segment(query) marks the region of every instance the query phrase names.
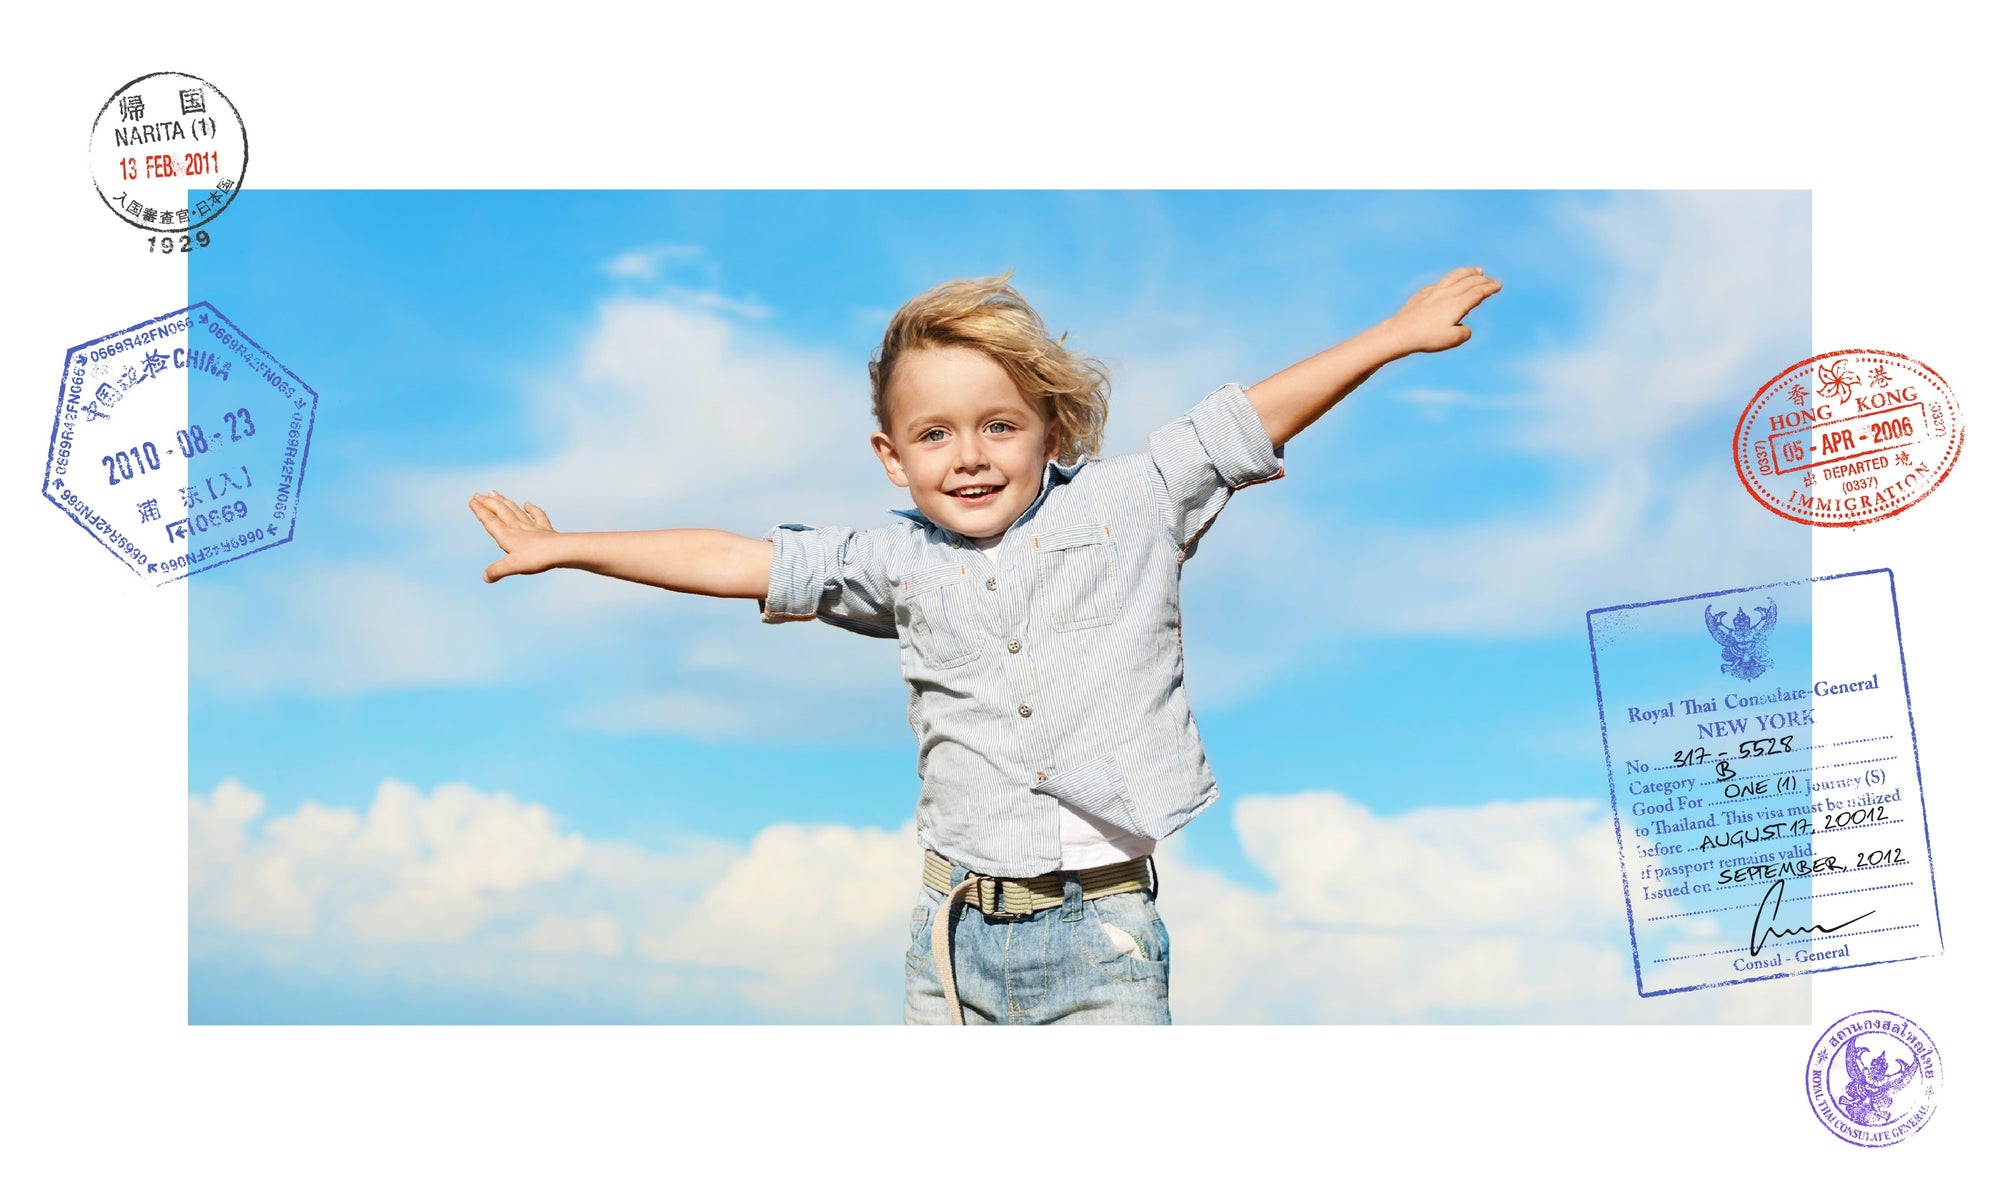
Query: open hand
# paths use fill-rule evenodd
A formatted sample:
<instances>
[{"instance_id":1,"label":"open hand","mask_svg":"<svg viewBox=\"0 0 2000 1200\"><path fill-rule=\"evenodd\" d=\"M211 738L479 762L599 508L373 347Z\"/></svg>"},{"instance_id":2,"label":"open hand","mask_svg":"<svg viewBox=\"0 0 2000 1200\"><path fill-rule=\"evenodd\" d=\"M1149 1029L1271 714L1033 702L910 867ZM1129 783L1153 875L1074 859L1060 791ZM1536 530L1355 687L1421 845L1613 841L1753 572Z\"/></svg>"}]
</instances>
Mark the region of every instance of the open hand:
<instances>
[{"instance_id":1,"label":"open hand","mask_svg":"<svg viewBox=\"0 0 2000 1200\"><path fill-rule=\"evenodd\" d=\"M1434 352L1453 348L1464 343L1473 335L1470 329L1458 323L1470 310L1501 289L1500 281L1487 277L1479 267L1462 267L1449 272L1437 282L1422 289L1409 299L1399 312L1384 322L1406 352Z\"/></svg>"},{"instance_id":2,"label":"open hand","mask_svg":"<svg viewBox=\"0 0 2000 1200\"><path fill-rule=\"evenodd\" d=\"M547 553L557 534L546 512L534 504L518 505L494 490L471 498L469 506L506 556L484 568L484 578L489 584L510 575L540 573L553 565Z\"/></svg>"}]
</instances>

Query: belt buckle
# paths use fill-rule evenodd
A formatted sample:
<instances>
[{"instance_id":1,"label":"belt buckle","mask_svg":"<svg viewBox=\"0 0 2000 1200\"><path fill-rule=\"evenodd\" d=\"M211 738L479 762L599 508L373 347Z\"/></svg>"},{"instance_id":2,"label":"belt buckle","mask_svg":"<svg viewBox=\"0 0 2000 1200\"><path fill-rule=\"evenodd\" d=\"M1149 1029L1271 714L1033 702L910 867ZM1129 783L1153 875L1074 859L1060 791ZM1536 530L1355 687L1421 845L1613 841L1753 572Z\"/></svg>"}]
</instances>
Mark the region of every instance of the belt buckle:
<instances>
[{"instance_id":1,"label":"belt buckle","mask_svg":"<svg viewBox=\"0 0 2000 1200\"><path fill-rule=\"evenodd\" d=\"M1006 901L1003 879L991 876L983 876L982 879L992 885L993 908L986 908L982 906L982 910L989 918L1007 921L1016 921L1028 918L1034 915L1032 910L1016 911L1003 908Z\"/></svg>"}]
</instances>

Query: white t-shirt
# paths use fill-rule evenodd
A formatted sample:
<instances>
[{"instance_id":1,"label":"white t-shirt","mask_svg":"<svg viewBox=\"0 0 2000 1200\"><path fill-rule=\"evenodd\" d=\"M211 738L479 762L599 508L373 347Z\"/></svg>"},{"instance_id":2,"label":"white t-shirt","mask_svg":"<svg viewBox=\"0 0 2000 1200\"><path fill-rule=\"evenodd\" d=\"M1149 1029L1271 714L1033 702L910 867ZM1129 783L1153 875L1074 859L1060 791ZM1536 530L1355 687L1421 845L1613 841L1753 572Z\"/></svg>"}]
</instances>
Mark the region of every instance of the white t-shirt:
<instances>
[{"instance_id":1,"label":"white t-shirt","mask_svg":"<svg viewBox=\"0 0 2000 1200\"><path fill-rule=\"evenodd\" d=\"M1058 801L1062 869L1073 870L1118 863L1147 856L1154 851L1156 844L1154 840L1103 823L1080 811ZM1004 534L984 539L967 539L969 544L979 549L997 564L997 551Z\"/></svg>"}]
</instances>

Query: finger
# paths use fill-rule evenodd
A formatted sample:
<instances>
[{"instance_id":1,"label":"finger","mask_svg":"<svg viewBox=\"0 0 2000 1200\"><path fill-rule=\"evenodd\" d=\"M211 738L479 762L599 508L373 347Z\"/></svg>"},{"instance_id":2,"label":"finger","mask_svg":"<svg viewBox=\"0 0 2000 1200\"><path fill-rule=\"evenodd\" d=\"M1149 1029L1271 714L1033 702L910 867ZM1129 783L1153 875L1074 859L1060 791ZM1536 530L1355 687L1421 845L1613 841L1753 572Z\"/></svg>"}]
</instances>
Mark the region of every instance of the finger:
<instances>
[{"instance_id":1,"label":"finger","mask_svg":"<svg viewBox=\"0 0 2000 1200\"><path fill-rule=\"evenodd\" d=\"M503 498L498 497L496 493L488 492L477 495L472 499L476 510L496 519L504 519L512 514Z\"/></svg>"},{"instance_id":2,"label":"finger","mask_svg":"<svg viewBox=\"0 0 2000 1200\"><path fill-rule=\"evenodd\" d=\"M478 498L478 512L484 512L497 528L510 528L519 524L523 517L519 510L504 500L489 495Z\"/></svg>"},{"instance_id":3,"label":"finger","mask_svg":"<svg viewBox=\"0 0 2000 1200\"><path fill-rule=\"evenodd\" d=\"M1457 289L1452 293L1451 298L1461 317L1500 289L1500 285L1496 283L1489 284L1475 284Z\"/></svg>"},{"instance_id":4,"label":"finger","mask_svg":"<svg viewBox=\"0 0 2000 1200\"><path fill-rule=\"evenodd\" d=\"M530 503L524 506L528 514L541 528L552 531L554 527L546 512L540 506Z\"/></svg>"},{"instance_id":5,"label":"finger","mask_svg":"<svg viewBox=\"0 0 2000 1200\"><path fill-rule=\"evenodd\" d=\"M483 497L475 496L468 503L468 507L486 530L490 533L494 532L495 517L490 505L485 502Z\"/></svg>"},{"instance_id":6,"label":"finger","mask_svg":"<svg viewBox=\"0 0 2000 1200\"><path fill-rule=\"evenodd\" d=\"M1483 269L1478 267L1462 267L1449 272L1439 280L1438 287L1448 287L1467 278L1483 274Z\"/></svg>"},{"instance_id":7,"label":"finger","mask_svg":"<svg viewBox=\"0 0 2000 1200\"><path fill-rule=\"evenodd\" d=\"M482 527L500 549L505 553L511 553L520 531L505 515L486 508L475 507L474 512Z\"/></svg>"},{"instance_id":8,"label":"finger","mask_svg":"<svg viewBox=\"0 0 2000 1200\"><path fill-rule=\"evenodd\" d=\"M498 560L488 565L484 570L483 574L485 581L489 584L514 573L508 566L511 556Z\"/></svg>"},{"instance_id":9,"label":"finger","mask_svg":"<svg viewBox=\"0 0 2000 1200\"><path fill-rule=\"evenodd\" d=\"M1460 318L1477 307L1493 293L1490 292L1478 292L1466 297L1462 298L1460 302L1461 306Z\"/></svg>"},{"instance_id":10,"label":"finger","mask_svg":"<svg viewBox=\"0 0 2000 1200\"><path fill-rule=\"evenodd\" d=\"M536 528L536 521L520 505L498 493L491 493L496 502L496 511L502 515L507 523L515 527Z\"/></svg>"}]
</instances>

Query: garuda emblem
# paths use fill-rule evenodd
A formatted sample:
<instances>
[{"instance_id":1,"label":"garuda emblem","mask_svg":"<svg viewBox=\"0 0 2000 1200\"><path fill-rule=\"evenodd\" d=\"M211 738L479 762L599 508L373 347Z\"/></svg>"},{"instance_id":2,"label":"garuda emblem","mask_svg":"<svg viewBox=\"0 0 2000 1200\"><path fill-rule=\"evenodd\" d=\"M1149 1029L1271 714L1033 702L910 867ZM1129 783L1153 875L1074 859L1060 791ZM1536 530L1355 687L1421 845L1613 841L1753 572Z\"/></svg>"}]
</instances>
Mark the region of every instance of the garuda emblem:
<instances>
[{"instance_id":1,"label":"garuda emblem","mask_svg":"<svg viewBox=\"0 0 2000 1200\"><path fill-rule=\"evenodd\" d=\"M1848 1081L1843 1095L1834 1099L1834 1103L1857 1125L1873 1127L1888 1124L1894 1119L1892 1097L1917 1076L1916 1064L1897 1059L1898 1071L1888 1071L1888 1053L1882 1053L1868 1059L1858 1037L1847 1044L1844 1060Z\"/></svg>"},{"instance_id":2,"label":"garuda emblem","mask_svg":"<svg viewBox=\"0 0 2000 1200\"><path fill-rule=\"evenodd\" d=\"M1777 624L1777 606L1767 596L1767 604L1754 609L1761 617L1754 623L1739 606L1732 623L1726 623L1721 616L1705 605L1705 617L1708 630L1723 651L1722 671L1745 681L1754 680L1773 663L1764 643Z\"/></svg>"}]
</instances>

